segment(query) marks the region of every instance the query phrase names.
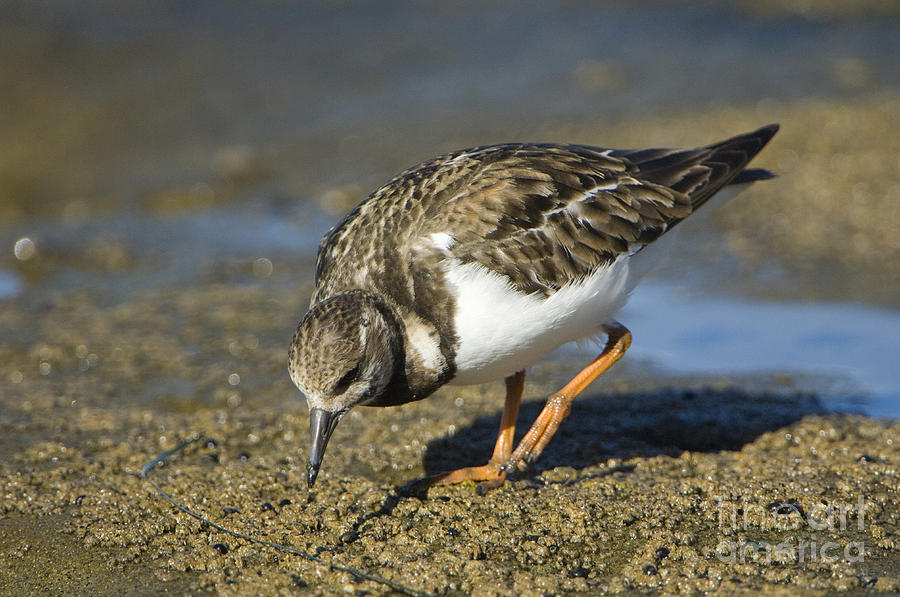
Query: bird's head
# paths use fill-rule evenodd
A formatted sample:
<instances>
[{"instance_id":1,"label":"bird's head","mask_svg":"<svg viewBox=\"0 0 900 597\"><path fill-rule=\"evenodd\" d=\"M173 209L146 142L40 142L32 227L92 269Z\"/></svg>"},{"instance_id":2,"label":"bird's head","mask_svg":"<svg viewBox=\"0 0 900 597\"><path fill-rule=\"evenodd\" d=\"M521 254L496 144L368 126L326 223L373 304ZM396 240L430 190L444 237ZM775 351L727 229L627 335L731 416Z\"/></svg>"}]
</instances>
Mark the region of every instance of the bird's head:
<instances>
[{"instance_id":1,"label":"bird's head","mask_svg":"<svg viewBox=\"0 0 900 597\"><path fill-rule=\"evenodd\" d=\"M313 486L329 439L341 418L353 407L376 400L384 393L393 376L400 347L397 326L387 309L370 295L359 290L334 296L314 305L300 323L293 338L289 354L289 372L294 383L305 395L310 411L310 429L311 439L307 472L308 486Z\"/></svg>"}]
</instances>

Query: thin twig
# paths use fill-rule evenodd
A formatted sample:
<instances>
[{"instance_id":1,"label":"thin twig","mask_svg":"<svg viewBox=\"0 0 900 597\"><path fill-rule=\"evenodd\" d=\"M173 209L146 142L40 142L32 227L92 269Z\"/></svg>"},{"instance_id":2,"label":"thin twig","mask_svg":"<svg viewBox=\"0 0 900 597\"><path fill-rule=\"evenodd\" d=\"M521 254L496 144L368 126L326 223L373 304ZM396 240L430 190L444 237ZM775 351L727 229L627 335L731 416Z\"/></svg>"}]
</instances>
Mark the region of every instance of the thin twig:
<instances>
[{"instance_id":1,"label":"thin twig","mask_svg":"<svg viewBox=\"0 0 900 597\"><path fill-rule=\"evenodd\" d=\"M295 555L327 567L332 570L346 572L361 580L367 580L387 586L396 591L414 597L432 597L428 593L414 589L387 579L373 575L351 568L328 562L314 555L291 546L282 545L260 539L234 531L217 524L198 514L177 502L163 489L147 475L154 468L162 464L171 456L183 450L188 446L202 439L202 435L195 435L190 438L183 440L175 447L164 452L146 464L141 470L139 476L153 486L161 496L182 512L220 531L235 537Z\"/></svg>"}]
</instances>

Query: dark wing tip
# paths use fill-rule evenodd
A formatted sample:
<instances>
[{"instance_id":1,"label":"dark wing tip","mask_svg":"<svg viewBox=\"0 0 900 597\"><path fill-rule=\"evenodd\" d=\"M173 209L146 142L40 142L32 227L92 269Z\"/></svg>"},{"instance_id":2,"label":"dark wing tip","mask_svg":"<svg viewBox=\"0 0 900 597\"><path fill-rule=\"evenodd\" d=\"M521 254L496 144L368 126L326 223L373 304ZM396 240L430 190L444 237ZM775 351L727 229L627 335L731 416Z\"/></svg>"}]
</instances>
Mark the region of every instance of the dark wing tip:
<instances>
[{"instance_id":1,"label":"dark wing tip","mask_svg":"<svg viewBox=\"0 0 900 597\"><path fill-rule=\"evenodd\" d=\"M722 146L729 146L745 144L748 141L752 141L756 147L748 148L748 162L765 147L778 131L781 126L777 123L772 123L756 130L716 144L711 147ZM726 184L739 184L775 178L775 174L768 170L759 168L749 168L742 170Z\"/></svg>"},{"instance_id":2,"label":"dark wing tip","mask_svg":"<svg viewBox=\"0 0 900 597\"><path fill-rule=\"evenodd\" d=\"M780 124L776 123L771 123L771 124L761 127L754 133L761 139L764 144L768 142L780 129Z\"/></svg>"},{"instance_id":3,"label":"dark wing tip","mask_svg":"<svg viewBox=\"0 0 900 597\"><path fill-rule=\"evenodd\" d=\"M754 155L760 151L774 136L780 128L780 124L773 123L762 127L754 131L740 135L735 138L723 142L724 145L730 142L728 141L752 140L759 145L753 155Z\"/></svg>"},{"instance_id":4,"label":"dark wing tip","mask_svg":"<svg viewBox=\"0 0 900 597\"><path fill-rule=\"evenodd\" d=\"M748 153L747 162L760 151L774 136L778 131L781 125L774 123L759 128L755 130L745 133L708 145L707 148L714 152L721 149L735 149L742 150Z\"/></svg>"},{"instance_id":5,"label":"dark wing tip","mask_svg":"<svg viewBox=\"0 0 900 597\"><path fill-rule=\"evenodd\" d=\"M753 168L755 169L746 169L740 172L736 177L731 180L728 184L740 184L772 179L778 176L774 173L765 169Z\"/></svg>"}]
</instances>

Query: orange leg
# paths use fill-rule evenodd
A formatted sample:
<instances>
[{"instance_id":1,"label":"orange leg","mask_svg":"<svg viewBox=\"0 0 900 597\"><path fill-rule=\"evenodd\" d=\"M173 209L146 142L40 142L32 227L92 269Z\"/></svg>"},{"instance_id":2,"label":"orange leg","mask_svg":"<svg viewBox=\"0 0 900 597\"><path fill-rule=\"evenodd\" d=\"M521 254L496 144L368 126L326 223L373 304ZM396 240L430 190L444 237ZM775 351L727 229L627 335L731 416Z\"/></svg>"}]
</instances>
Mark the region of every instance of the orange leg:
<instances>
[{"instance_id":1,"label":"orange leg","mask_svg":"<svg viewBox=\"0 0 900 597\"><path fill-rule=\"evenodd\" d=\"M631 343L631 332L619 323L615 322L604 327L604 331L609 335L608 340L603 352L564 387L549 398L544 408L516 449L502 466L504 472L515 468L524 469L527 464L537 459L570 411L571 403L586 387L624 355Z\"/></svg>"},{"instance_id":2,"label":"orange leg","mask_svg":"<svg viewBox=\"0 0 900 597\"><path fill-rule=\"evenodd\" d=\"M520 371L506 378L506 399L498 436L491 459L486 465L465 468L423 479L422 483L428 486L459 483L466 481L484 481L483 489L488 489L499 486L504 482L506 475L504 465L510 459L512 452L516 421L524 388L525 371Z\"/></svg>"}]
</instances>

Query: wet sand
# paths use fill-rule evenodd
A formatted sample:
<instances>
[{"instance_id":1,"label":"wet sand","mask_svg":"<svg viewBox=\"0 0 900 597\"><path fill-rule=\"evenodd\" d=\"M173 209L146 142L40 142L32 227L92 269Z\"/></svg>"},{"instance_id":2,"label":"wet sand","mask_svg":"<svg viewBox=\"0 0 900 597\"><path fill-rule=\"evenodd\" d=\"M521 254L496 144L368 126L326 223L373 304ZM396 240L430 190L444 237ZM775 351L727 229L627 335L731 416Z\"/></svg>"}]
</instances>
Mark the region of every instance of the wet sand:
<instances>
[{"instance_id":1,"label":"wet sand","mask_svg":"<svg viewBox=\"0 0 900 597\"><path fill-rule=\"evenodd\" d=\"M406 496L397 486L422 474L480 462L488 453L498 416L499 387L444 391L431 400L397 409L361 410L348 417L334 441L315 491L307 492L304 482L305 409L297 401L282 408L223 395L216 405L161 396L168 409L99 409L80 404L69 382L50 393L33 392L29 412L3 418L4 435L20 446L2 467L3 517L0 526L3 594L152 594L208 591L229 594L389 594L384 586L219 532L175 510L136 474L147 462L193 432L207 437L149 474L185 506L232 530L310 552L326 561L364 571L428 593L492 595L627 592L815 593L866 589L900 591L896 509L896 456L900 424L822 412L815 398L773 386L763 391L743 390L727 380L667 380L636 387L616 379L584 397L535 470L483 496L471 485L431 489L426 495ZM530 387L521 423L536 415L543 381ZM542 380L557 379L560 373L547 366Z\"/></svg>"},{"instance_id":2,"label":"wet sand","mask_svg":"<svg viewBox=\"0 0 900 597\"><path fill-rule=\"evenodd\" d=\"M389 594L388 588L289 554L228 536L177 511L136 475L147 462L196 432L211 440L191 446L151 474L181 503L227 528L313 553L324 560L374 574L428 593L495 595L706 592L775 594L900 591L896 466L900 423L825 412L815 395L797 390L789 377L665 378L627 359L577 401L571 416L534 469L483 496L472 485L433 489L425 495L404 495L399 486L422 475L482 462L489 455L502 403L502 384L443 390L427 401L398 408L356 410L338 429L314 492L304 487L307 409L285 373L286 344L307 300L312 261L274 257L264 272L249 262L213 262L192 288L141 289L116 302L88 290L54 290L30 300L9 300L0 317L5 336L0 352L3 409L0 413L0 594L144 594L204 592L231 594ZM801 226L807 218L830 219L848 194L868 192L851 226L867 231L885 260L897 259L894 212L897 177L896 136L876 125L896 110L896 98L872 97L852 109L815 101L777 107L786 131L759 164L787 171L764 193L755 188L718 217L761 222L775 202L787 223L765 241L779 249L781 267L799 272L810 263L857 269L858 280L868 280L868 248L854 245L835 260L833 244ZM543 397L580 368L564 352L530 370L520 429L537 414ZM106 272L144 258L113 247L80 255L44 254L19 266L25 276L64 258ZM865 169L870 184L858 191L859 168L838 168L823 157L862 126L872 154L849 151L844 159ZM660 122L631 124L629 134L679 135L692 119L686 114ZM759 117L728 109L704 117L721 129L738 130ZM897 298L896 280L883 279L883 288L865 287L889 303ZM736 251L754 251L739 227L727 233ZM817 194L813 212L803 194L816 183L836 190ZM806 135L824 121L825 136Z\"/></svg>"},{"instance_id":3,"label":"wet sand","mask_svg":"<svg viewBox=\"0 0 900 597\"><path fill-rule=\"evenodd\" d=\"M190 11L109 10L106 2L60 2L50 11L22 1L0 19L5 107L0 118L0 174L0 526L0 595L393 594L384 585L218 531L173 508L138 474L147 463L195 433L204 437L150 473L177 501L217 524L421 591L440 595L673 594L900 594L899 422L827 411L823 397L792 377L791 363L775 374L672 377L628 356L587 391L535 467L483 496L470 484L408 496L403 484L424 475L483 462L490 454L502 406L502 384L444 389L420 404L351 412L332 439L315 491L306 489L307 409L286 372L287 345L311 293L316 238L293 238L329 225L373 187L418 160L464 146L514 140L558 141L616 146L702 144L776 121L783 128L753 165L773 169L779 178L756 185L685 235L664 276L723 297L846 302L888 310L900 307L900 137L894 1L721 3L610 3L600 16L590 2L516 12L507 3L443 6L382 3L354 12L337 3L243 5L210 3ZM543 398L578 371L590 354L561 351L529 370L519 432L539 413Z\"/></svg>"}]
</instances>

